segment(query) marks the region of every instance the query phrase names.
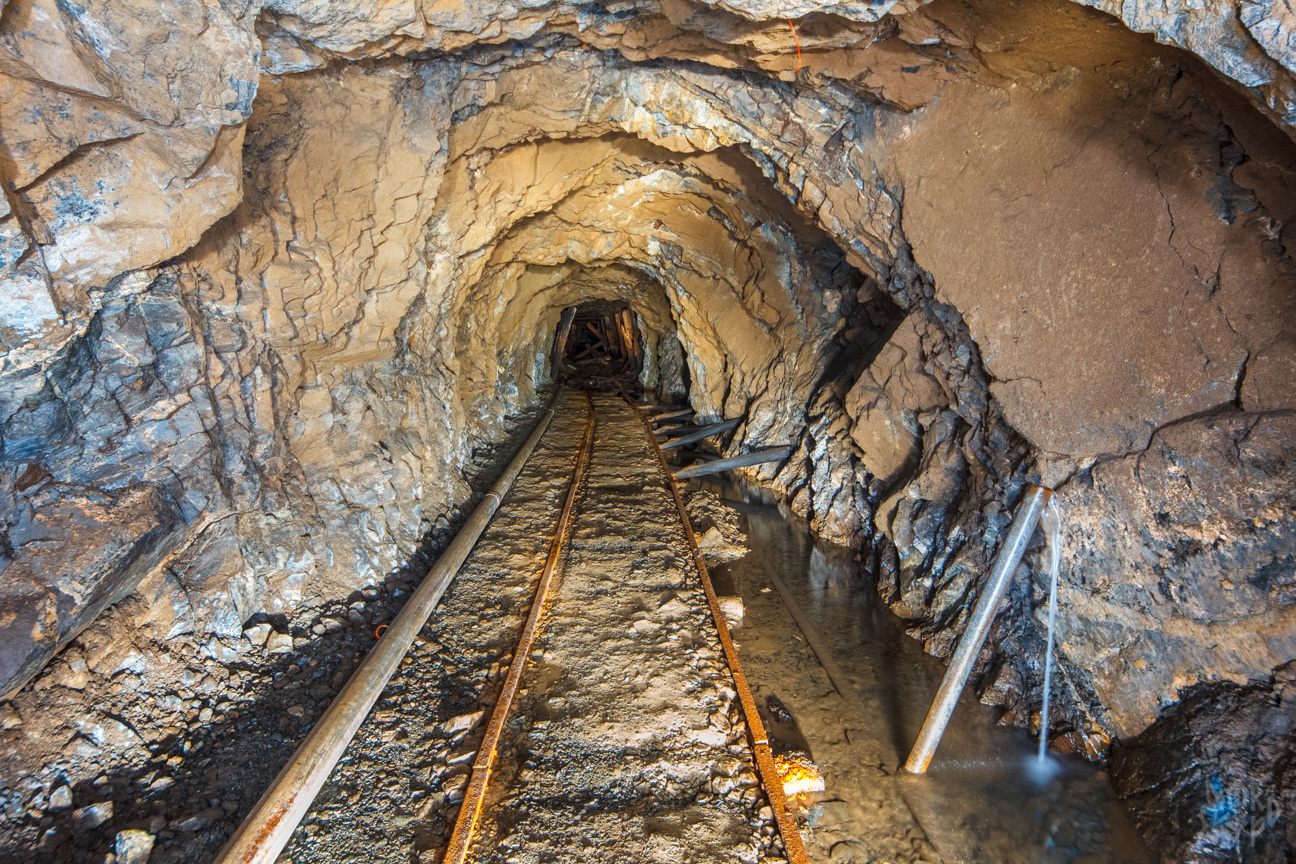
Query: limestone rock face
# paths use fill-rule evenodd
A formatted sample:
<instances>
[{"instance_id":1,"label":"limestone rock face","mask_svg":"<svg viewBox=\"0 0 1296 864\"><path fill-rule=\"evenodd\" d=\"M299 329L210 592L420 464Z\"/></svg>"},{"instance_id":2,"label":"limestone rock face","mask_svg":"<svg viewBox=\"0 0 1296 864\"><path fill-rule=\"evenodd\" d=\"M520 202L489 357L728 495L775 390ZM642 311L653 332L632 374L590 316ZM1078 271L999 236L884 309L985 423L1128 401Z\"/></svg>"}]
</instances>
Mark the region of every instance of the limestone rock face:
<instances>
[{"instance_id":1,"label":"limestone rock face","mask_svg":"<svg viewBox=\"0 0 1296 864\"><path fill-rule=\"evenodd\" d=\"M422 558L472 501L471 459L503 441L548 387L553 332L563 308L590 301L630 302L646 350L641 384L708 417L745 417L727 449L790 443L788 462L752 468L822 535L862 552L889 604L936 655L951 651L1025 482L1057 486L1065 512L1059 732L1131 737L1157 724L1185 687L1261 677L1293 657L1290 580L1296 521L1291 495L1296 297L1287 226L1296 220L1291 15L1278 3L1227 0L1187 5L1137 3L728 0L487 6L438 0L126 4L11 0L0 5L0 445L0 692L10 692L124 592L135 592L132 621L162 642L195 633L238 637L249 618L340 598ZM1023 582L995 629L999 703L1020 723L1039 699L1040 601Z\"/></svg>"},{"instance_id":2,"label":"limestone rock face","mask_svg":"<svg viewBox=\"0 0 1296 864\"><path fill-rule=\"evenodd\" d=\"M928 373L923 355L923 340L914 314L905 319L848 393L844 409L853 422L849 433L860 449L865 469L884 484L892 484L913 468L922 452L920 416L945 407L949 402L938 380Z\"/></svg>"},{"instance_id":3,"label":"limestone rock face","mask_svg":"<svg viewBox=\"0 0 1296 864\"><path fill-rule=\"evenodd\" d=\"M13 197L0 215L6 253L0 256L0 279L17 283L0 304L0 333L12 354L48 350L85 326L97 303L91 292L126 272L155 264L192 246L206 229L239 201L242 134L258 84L260 45L252 31L255 7L232 15L226 4L179 0L151 6L146 15L126 4L94 1L69 7L49 0L26 0L5 5L0 23L0 121L4 128L4 179Z\"/></svg>"},{"instance_id":4,"label":"limestone rock face","mask_svg":"<svg viewBox=\"0 0 1296 864\"><path fill-rule=\"evenodd\" d=\"M0 595L0 674L10 687L26 683L58 649L70 642L104 609L126 596L175 546L180 521L176 506L152 489L133 490L114 500L103 495L82 495L60 491L34 470L16 483L23 488L22 503L13 515L8 539L16 548L12 559L6 562Z\"/></svg>"},{"instance_id":5,"label":"limestone rock face","mask_svg":"<svg viewBox=\"0 0 1296 864\"><path fill-rule=\"evenodd\" d=\"M1120 736L1134 735L1148 726L1184 685L1222 679L1242 683L1265 676L1296 652L1296 581L1291 565L1296 538L1290 518L1296 504L1290 469L1296 459L1296 422L1290 414L1258 416L1232 412L1178 424L1157 433L1146 452L1099 464L1063 487L1061 497L1071 555L1066 583L1058 601L1066 610L1060 640L1065 656L1091 672Z\"/></svg>"}]
</instances>

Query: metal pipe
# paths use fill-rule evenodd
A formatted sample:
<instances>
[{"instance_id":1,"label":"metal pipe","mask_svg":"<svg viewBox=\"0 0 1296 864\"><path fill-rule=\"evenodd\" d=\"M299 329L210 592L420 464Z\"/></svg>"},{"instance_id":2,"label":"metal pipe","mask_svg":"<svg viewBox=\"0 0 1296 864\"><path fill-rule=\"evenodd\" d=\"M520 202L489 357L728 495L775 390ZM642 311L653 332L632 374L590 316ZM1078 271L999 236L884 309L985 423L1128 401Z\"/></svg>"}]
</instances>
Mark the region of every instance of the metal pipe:
<instances>
[{"instance_id":1,"label":"metal pipe","mask_svg":"<svg viewBox=\"0 0 1296 864\"><path fill-rule=\"evenodd\" d=\"M973 611L938 692L927 714L918 737L904 765L905 770L914 774L922 774L926 772L995 616L997 607L1025 550L1038 521L1053 493L1050 489L1028 484L1008 534L994 560L984 589Z\"/></svg>"},{"instance_id":2,"label":"metal pipe","mask_svg":"<svg viewBox=\"0 0 1296 864\"><path fill-rule=\"evenodd\" d=\"M380 695L475 544L548 427L565 392L561 387L499 480L486 495L385 632L229 841L217 856L213 864L273 864Z\"/></svg>"},{"instance_id":3,"label":"metal pipe","mask_svg":"<svg viewBox=\"0 0 1296 864\"><path fill-rule=\"evenodd\" d=\"M694 413L692 407L669 411L666 413L659 414L651 418L651 423L657 424L667 420L677 419Z\"/></svg>"}]
</instances>

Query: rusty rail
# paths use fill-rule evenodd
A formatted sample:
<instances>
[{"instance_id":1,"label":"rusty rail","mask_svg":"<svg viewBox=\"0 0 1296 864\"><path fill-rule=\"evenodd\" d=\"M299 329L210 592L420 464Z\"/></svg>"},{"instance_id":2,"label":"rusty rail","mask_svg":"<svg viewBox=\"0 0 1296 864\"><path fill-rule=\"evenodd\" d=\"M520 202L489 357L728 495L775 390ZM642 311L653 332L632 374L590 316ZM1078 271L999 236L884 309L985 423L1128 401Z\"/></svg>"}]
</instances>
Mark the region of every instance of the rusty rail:
<instances>
[{"instance_id":1,"label":"rusty rail","mask_svg":"<svg viewBox=\"0 0 1296 864\"><path fill-rule=\"evenodd\" d=\"M512 703L517 692L543 618L549 591L570 527L573 510L588 469L592 450L595 420L592 402L586 393L588 414L578 458L539 582L529 616L516 647L506 680L492 713L491 718L474 762L472 773L444 859L444 864L462 864L466 861L497 755L497 749Z\"/></svg>"},{"instance_id":2,"label":"rusty rail","mask_svg":"<svg viewBox=\"0 0 1296 864\"><path fill-rule=\"evenodd\" d=\"M677 483L665 460L662 449L656 441L651 424L643 412L638 410L631 399L625 401L635 410L643 423L667 486L673 497L702 584L745 717L750 745L756 757L757 767L774 815L789 864L809 864L809 857L794 819L788 811L781 778L775 766L773 754L753 697L750 691L716 594L713 587Z\"/></svg>"},{"instance_id":3,"label":"rusty rail","mask_svg":"<svg viewBox=\"0 0 1296 864\"><path fill-rule=\"evenodd\" d=\"M487 525L554 417L565 391L561 388L501 477L484 498L370 652L216 858L214 864L270 864L276 860L354 736Z\"/></svg>"}]
</instances>

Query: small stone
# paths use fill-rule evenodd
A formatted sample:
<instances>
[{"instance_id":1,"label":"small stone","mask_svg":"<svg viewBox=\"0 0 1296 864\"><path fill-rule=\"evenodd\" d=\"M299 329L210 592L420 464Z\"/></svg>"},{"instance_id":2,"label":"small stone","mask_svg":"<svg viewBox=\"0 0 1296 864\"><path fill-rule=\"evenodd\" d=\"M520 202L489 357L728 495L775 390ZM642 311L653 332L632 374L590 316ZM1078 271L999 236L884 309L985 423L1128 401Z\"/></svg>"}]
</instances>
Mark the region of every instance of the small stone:
<instances>
[{"instance_id":1,"label":"small stone","mask_svg":"<svg viewBox=\"0 0 1296 864\"><path fill-rule=\"evenodd\" d=\"M456 716L446 721L440 725L441 733L447 735L453 735L474 728L483 716L484 712L479 711L474 713Z\"/></svg>"},{"instance_id":2,"label":"small stone","mask_svg":"<svg viewBox=\"0 0 1296 864\"><path fill-rule=\"evenodd\" d=\"M243 632L243 637L249 641L253 646L265 646L272 631L270 625L265 623L261 623L249 628Z\"/></svg>"},{"instance_id":3,"label":"small stone","mask_svg":"<svg viewBox=\"0 0 1296 864\"><path fill-rule=\"evenodd\" d=\"M11 704L6 703L0 710L0 727L6 730L21 727L23 723L21 716L15 707Z\"/></svg>"},{"instance_id":4,"label":"small stone","mask_svg":"<svg viewBox=\"0 0 1296 864\"><path fill-rule=\"evenodd\" d=\"M287 709L288 714L295 717L300 718L305 715L305 710L303 706L297 705L298 706L293 706Z\"/></svg>"},{"instance_id":5,"label":"small stone","mask_svg":"<svg viewBox=\"0 0 1296 864\"><path fill-rule=\"evenodd\" d=\"M113 805L111 801L89 805L74 811L72 819L74 831L83 832L99 826L111 819L113 811Z\"/></svg>"},{"instance_id":6,"label":"small stone","mask_svg":"<svg viewBox=\"0 0 1296 864\"><path fill-rule=\"evenodd\" d=\"M117 859L117 864L147 864L155 841L154 835L144 830L130 829L120 832L116 835L114 849Z\"/></svg>"},{"instance_id":7,"label":"small stone","mask_svg":"<svg viewBox=\"0 0 1296 864\"><path fill-rule=\"evenodd\" d=\"M672 619L684 616L688 613L688 608L678 597L674 597L659 607L658 614L667 619Z\"/></svg>"},{"instance_id":8,"label":"small stone","mask_svg":"<svg viewBox=\"0 0 1296 864\"><path fill-rule=\"evenodd\" d=\"M269 654L283 654L292 652L294 645L294 641L292 637L286 634L276 632L269 635L266 641L266 649Z\"/></svg>"},{"instance_id":9,"label":"small stone","mask_svg":"<svg viewBox=\"0 0 1296 864\"><path fill-rule=\"evenodd\" d=\"M740 597L732 596L722 596L717 598L719 607L728 627L732 630L741 628L744 622L745 612L743 601Z\"/></svg>"},{"instance_id":10,"label":"small stone","mask_svg":"<svg viewBox=\"0 0 1296 864\"><path fill-rule=\"evenodd\" d=\"M73 803L73 799L71 789L66 784L54 789L50 795L48 804L46 809L50 811L59 811L67 809L71 807Z\"/></svg>"},{"instance_id":11,"label":"small stone","mask_svg":"<svg viewBox=\"0 0 1296 864\"><path fill-rule=\"evenodd\" d=\"M207 809L191 817L171 823L170 829L177 832L187 833L202 830L210 826L225 816L225 811L218 806Z\"/></svg>"}]
</instances>

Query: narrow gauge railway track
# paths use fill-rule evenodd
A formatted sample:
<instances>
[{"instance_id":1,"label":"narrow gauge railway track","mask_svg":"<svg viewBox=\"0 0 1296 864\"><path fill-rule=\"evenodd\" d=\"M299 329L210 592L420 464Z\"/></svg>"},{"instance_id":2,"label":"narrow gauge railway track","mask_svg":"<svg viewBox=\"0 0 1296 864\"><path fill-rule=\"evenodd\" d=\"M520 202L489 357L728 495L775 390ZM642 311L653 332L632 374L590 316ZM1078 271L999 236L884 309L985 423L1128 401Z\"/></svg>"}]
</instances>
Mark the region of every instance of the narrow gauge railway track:
<instances>
[{"instance_id":1,"label":"narrow gauge railway track","mask_svg":"<svg viewBox=\"0 0 1296 864\"><path fill-rule=\"evenodd\" d=\"M569 392L555 400L553 418L490 523L289 840L282 859L299 864L352 861L434 862L574 861L807 861L803 845L785 808L769 751L679 495L644 418L629 403L611 395ZM274 861L279 850L254 841L267 834L255 811L218 861Z\"/></svg>"}]
</instances>

